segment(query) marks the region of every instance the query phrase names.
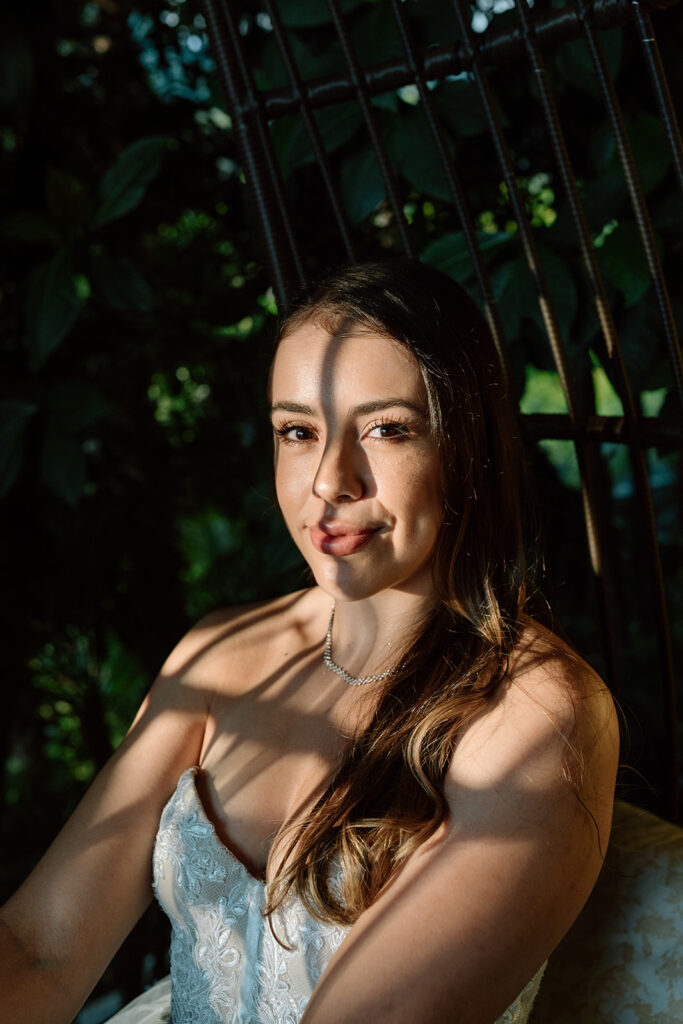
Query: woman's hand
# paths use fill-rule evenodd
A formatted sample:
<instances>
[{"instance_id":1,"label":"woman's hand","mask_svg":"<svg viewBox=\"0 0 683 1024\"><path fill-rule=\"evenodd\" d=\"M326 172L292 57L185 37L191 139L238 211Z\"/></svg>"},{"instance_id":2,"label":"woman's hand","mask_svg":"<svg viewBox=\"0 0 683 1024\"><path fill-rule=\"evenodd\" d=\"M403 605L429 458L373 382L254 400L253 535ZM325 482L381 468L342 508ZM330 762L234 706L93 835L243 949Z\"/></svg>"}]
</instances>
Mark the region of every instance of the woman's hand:
<instances>
[{"instance_id":1,"label":"woman's hand","mask_svg":"<svg viewBox=\"0 0 683 1024\"><path fill-rule=\"evenodd\" d=\"M457 744L447 778L446 795L451 813L440 834L414 854L376 902L359 918L325 972L308 1005L301 1024L446 1024L491 1024L509 1006L546 959L577 916L598 875L608 840L618 751L618 733L612 700L601 682L574 656L570 654L518 658L494 705L475 719Z\"/></svg>"}]
</instances>

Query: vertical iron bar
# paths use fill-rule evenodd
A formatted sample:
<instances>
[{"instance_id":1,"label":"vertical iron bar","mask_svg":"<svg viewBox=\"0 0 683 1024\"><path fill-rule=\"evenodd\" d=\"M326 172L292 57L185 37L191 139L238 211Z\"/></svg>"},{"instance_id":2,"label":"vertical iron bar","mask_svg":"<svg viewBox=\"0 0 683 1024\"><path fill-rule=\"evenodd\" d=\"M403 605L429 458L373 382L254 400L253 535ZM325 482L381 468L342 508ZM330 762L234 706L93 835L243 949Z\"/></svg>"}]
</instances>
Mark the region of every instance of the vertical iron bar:
<instances>
[{"instance_id":1,"label":"vertical iron bar","mask_svg":"<svg viewBox=\"0 0 683 1024\"><path fill-rule=\"evenodd\" d=\"M483 298L486 318L497 348L507 382L510 377L502 324L488 274L483 261L475 227L460 179L456 172L454 162L449 157L444 141L443 129L430 94L409 33L401 0L390 0L410 69L417 84L427 120L444 171L473 265L479 288Z\"/></svg>"},{"instance_id":2,"label":"vertical iron bar","mask_svg":"<svg viewBox=\"0 0 683 1024\"><path fill-rule=\"evenodd\" d=\"M666 344L672 367L674 381L680 404L683 410L683 360L670 301L655 241L654 234L639 176L624 123L614 85L608 70L602 46L592 25L585 0L578 0L578 11L582 20L591 57L599 85L612 125L612 129L654 288L664 328Z\"/></svg>"},{"instance_id":3,"label":"vertical iron bar","mask_svg":"<svg viewBox=\"0 0 683 1024\"><path fill-rule=\"evenodd\" d=\"M570 205L580 244L584 264L594 293L594 297L608 352L621 391L630 432L633 439L632 428L637 416L627 379L614 324L579 195L556 105L549 86L545 66L535 39L528 8L528 0L517 0L516 5L529 58L540 92L545 118L556 159ZM645 502L644 508L651 504L647 466L643 453L634 439L631 448L633 459L634 475L639 491ZM673 667L667 655L670 648L665 638L665 648L660 650L667 704L673 697L675 707L675 694L669 680L673 683ZM677 737L674 730L667 731L667 758L669 766L677 764ZM678 778L672 788L673 780L669 777L667 799L672 816L678 816ZM653 511L650 525L654 531L654 543L656 549L656 527Z\"/></svg>"},{"instance_id":4,"label":"vertical iron bar","mask_svg":"<svg viewBox=\"0 0 683 1024\"><path fill-rule=\"evenodd\" d=\"M472 69L518 225L527 261L535 281L541 310L555 363L567 403L569 417L573 427L575 451L582 485L582 497L585 525L603 631L604 649L608 672L613 682L617 679L616 636L606 588L606 567L596 505L594 471L587 460L585 447L579 443L582 421L575 389L545 276L518 184L510 151L505 139L497 104L484 70L482 59L468 21L468 9L463 9L462 1L452 0L452 4L463 39L472 61Z\"/></svg>"},{"instance_id":5,"label":"vertical iron bar","mask_svg":"<svg viewBox=\"0 0 683 1024\"><path fill-rule=\"evenodd\" d=\"M649 11L639 0L631 0L631 6L633 11L646 64L659 110L671 151L679 188L683 193L683 143L676 113L661 59L661 55L656 41Z\"/></svg>"},{"instance_id":6,"label":"vertical iron bar","mask_svg":"<svg viewBox=\"0 0 683 1024\"><path fill-rule=\"evenodd\" d=\"M678 821L678 785L679 765L677 731L677 702L670 628L653 501L649 478L647 454L639 440L638 424L641 417L640 405L634 399L617 338L612 362L616 375L617 389L623 404L628 429L627 437L634 477L635 490L647 546L647 561L655 607L654 617L663 676L666 730L668 737L670 813ZM608 70L601 43L595 32L584 0L579 0L578 7L598 82L612 124L612 128L661 313L679 397L683 408L682 386L683 368L679 343L668 293L654 239L654 234L638 172L625 128L617 95Z\"/></svg>"},{"instance_id":7,"label":"vertical iron bar","mask_svg":"<svg viewBox=\"0 0 683 1024\"><path fill-rule=\"evenodd\" d=\"M524 202L519 189L511 155L503 133L502 122L492 90L485 73L482 59L477 47L465 13L459 0L452 0L451 5L456 16L464 44L472 64L472 70L501 168L519 228L524 252L538 292L540 306L554 359L566 399L571 420L576 425L579 415L574 385L571 377L544 270L538 254L535 239L528 220Z\"/></svg>"},{"instance_id":8,"label":"vertical iron bar","mask_svg":"<svg viewBox=\"0 0 683 1024\"><path fill-rule=\"evenodd\" d=\"M245 113L249 116L244 117L245 127L249 120L255 128L258 148L261 154L257 169L260 173L259 181L262 189L271 196L270 207L278 213L299 285L306 285L306 279L295 235L293 230L279 170L272 148L272 144L263 109L262 96L255 89L251 72L244 53L231 0L216 0L223 12L223 18L230 44L230 48L243 83L243 102L236 107L240 121ZM273 210L270 216L277 216Z\"/></svg>"},{"instance_id":9,"label":"vertical iron bar","mask_svg":"<svg viewBox=\"0 0 683 1024\"><path fill-rule=\"evenodd\" d=\"M340 40L351 79L353 83L378 161L379 166L396 220L402 244L408 256L415 258L416 254L407 227L394 176L380 135L362 70L355 55L340 9L338 0L326 0L338 36Z\"/></svg>"},{"instance_id":10,"label":"vertical iron bar","mask_svg":"<svg viewBox=\"0 0 683 1024\"><path fill-rule=\"evenodd\" d=\"M356 260L356 254L347 218L334 185L331 168L322 140L321 134L313 114L307 91L303 85L279 12L273 0L264 0L292 87L292 91L303 117L330 200L348 258L352 262Z\"/></svg>"},{"instance_id":11,"label":"vertical iron bar","mask_svg":"<svg viewBox=\"0 0 683 1024\"><path fill-rule=\"evenodd\" d=\"M226 90L226 98L233 124L236 129L236 140L245 170L245 176L254 197L278 306L284 309L288 290L288 275L286 271L291 259L286 246L279 217L273 207L271 194L268 187L258 137L254 138L252 128L242 115L242 90L232 70L236 63L229 36L223 20L218 14L214 0L203 0L213 52Z\"/></svg>"}]
</instances>

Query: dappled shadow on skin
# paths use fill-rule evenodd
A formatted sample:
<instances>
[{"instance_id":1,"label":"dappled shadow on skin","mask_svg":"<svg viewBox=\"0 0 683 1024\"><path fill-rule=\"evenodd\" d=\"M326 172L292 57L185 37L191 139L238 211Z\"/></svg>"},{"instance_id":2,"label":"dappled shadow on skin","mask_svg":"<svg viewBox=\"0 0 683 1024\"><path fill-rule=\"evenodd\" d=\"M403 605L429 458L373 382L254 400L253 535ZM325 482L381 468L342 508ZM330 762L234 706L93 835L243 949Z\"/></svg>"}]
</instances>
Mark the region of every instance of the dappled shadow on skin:
<instances>
[{"instance_id":1,"label":"dappled shadow on skin","mask_svg":"<svg viewBox=\"0 0 683 1024\"><path fill-rule=\"evenodd\" d=\"M265 838L273 839L284 819L296 818L305 806L321 794L336 763L336 756L329 757L329 738L333 728L330 713L335 701L329 690L315 693L297 708L292 705L314 671L319 671L323 640L294 653L277 667L235 695L223 693L219 678L214 686L190 686L181 681L214 650L246 629L261 627L269 620L287 614L301 599L301 595L294 595L276 605L250 609L238 621L214 628L207 640L170 675L159 677L162 686L176 678L187 691L190 708L150 701L123 742L121 750L127 762L134 764L144 734L160 725L164 715L173 716L179 721L193 718L195 706L204 706L212 719L217 697L222 708L215 721L216 729L200 759L201 738L196 742L197 754L176 765L158 796L160 809L170 797L183 770L196 764L202 769L196 776L198 793L220 840L256 875L262 875L267 855L255 857L254 849L265 849ZM310 755L317 761L327 758L331 764L323 779L312 779L309 788L291 793L283 815L264 822L259 810L261 790L266 804L271 781L280 771L280 765L296 754ZM123 830L134 828L143 804L148 803L148 795L90 826L82 838L85 846L102 843ZM247 790L254 795L251 827L231 829L231 800ZM234 730L223 727L234 717L237 723ZM339 751L347 737L340 738ZM218 778L214 769L223 767ZM221 664L218 659L211 672Z\"/></svg>"},{"instance_id":2,"label":"dappled shadow on skin","mask_svg":"<svg viewBox=\"0 0 683 1024\"><path fill-rule=\"evenodd\" d=\"M384 1024L392 1019L392 999L401 1020L450 1021L466 1024L497 1021L527 985L575 920L592 888L600 866L594 825L557 767L554 785L544 787L529 775L530 766L546 758L547 738L527 747L500 773L479 786L459 786L451 802L451 814L437 833L403 864L370 908L363 913L325 971L301 1022L323 1021L333 1006L336 1020L344 1022L342 988L359 979L368 1002L354 1001L347 1020L374 1019ZM372 990L364 988L363 975L368 963L376 964ZM405 1012L418 992L422 999L409 1019Z\"/></svg>"},{"instance_id":3,"label":"dappled shadow on skin","mask_svg":"<svg viewBox=\"0 0 683 1024\"><path fill-rule=\"evenodd\" d=\"M557 808L576 798L557 765L557 783L539 819L538 793L529 769L548 741L547 737L535 747L527 745L499 777L493 772L480 787L460 785L450 801L453 815L439 834L413 855L359 923L348 943L344 943L324 974L321 992L357 963L377 954L376 939L410 924L410 943L429 947L431 922L423 910L433 903L436 885L440 903L452 902L453 916L459 915L459 892L471 901L479 888L482 896L476 915L463 920L461 930L447 933L435 956L440 972L453 975L456 995L467 997L472 978L485 988L494 968L501 979L490 1005L496 1014L505 1010L566 930L580 907L571 907L549 937L548 927L539 928L540 940L515 922L524 915L524 904L536 906L541 917L562 890L555 878L546 881L539 866L556 857L560 863L568 837L557 827ZM262 834L246 842L215 812L218 806L231 824L230 802L244 790L267 794L268 780L292 755L309 754L318 759L329 752L325 738L336 728L339 748L328 763L334 767L347 739L333 723L332 710L335 700L331 688L294 707L296 699L320 664L321 643L298 650L235 697L224 698L240 720L234 732L217 732L213 742L222 745L214 752L229 766L222 785L214 781L211 765L197 776L207 817L222 842L253 875L261 878L266 860L264 837L277 831L283 820L295 821L325 789L331 775L313 773L309 790L299 786L291 794L284 819L264 822L260 804L256 796L254 821L266 827ZM217 627L177 672L182 677L215 647L255 625L263 625L296 606L303 596L297 594L276 604L250 610L245 619ZM511 878L499 902L489 899L488 883L521 847L541 843L544 861L532 860ZM90 828L83 842L95 845L116 833L134 828L142 798ZM133 759L140 736L163 714L191 712L177 706L145 711L125 742ZM541 645L521 647L515 671L523 676L553 657ZM483 937L485 968L474 954L479 917L490 927ZM210 708L217 691L209 685L204 689L193 687L193 700ZM515 946L530 944L533 952L518 966L508 940L512 930ZM574 825L584 819L560 814L564 830L571 820L570 832L588 843L591 838ZM264 729L259 715L277 712L277 729ZM169 779L164 801L170 797L175 784ZM462 1015L465 1022L489 1019ZM177 778L190 764L178 765ZM313 1013L319 993L310 1001ZM254 856L254 850L264 850L264 856Z\"/></svg>"}]
</instances>

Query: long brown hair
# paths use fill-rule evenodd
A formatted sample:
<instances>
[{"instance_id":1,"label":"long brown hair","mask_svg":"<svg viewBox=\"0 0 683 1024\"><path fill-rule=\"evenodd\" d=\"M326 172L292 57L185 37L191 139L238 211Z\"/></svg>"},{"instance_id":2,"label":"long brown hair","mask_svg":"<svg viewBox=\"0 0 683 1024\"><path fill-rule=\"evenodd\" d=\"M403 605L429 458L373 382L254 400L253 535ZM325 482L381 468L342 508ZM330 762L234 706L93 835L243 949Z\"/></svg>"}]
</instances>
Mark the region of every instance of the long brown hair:
<instances>
[{"instance_id":1,"label":"long brown hair","mask_svg":"<svg viewBox=\"0 0 683 1024\"><path fill-rule=\"evenodd\" d=\"M413 260L395 259L351 265L333 273L302 297L277 329L276 342L308 321L333 334L350 326L392 338L408 348L418 360L427 391L431 424L441 457L444 514L432 564L438 604L402 656L400 670L386 679L370 724L346 749L334 777L305 820L283 831L289 843L283 865L269 888L265 912L271 915L293 886L310 911L319 918L350 924L370 905L404 860L439 828L445 817L444 779L455 743L467 722L490 701L506 673L509 655L520 635L527 591L522 505L523 456L516 417L490 331L475 304L457 284L440 272ZM343 890L331 883L334 864L342 867Z\"/></svg>"}]
</instances>

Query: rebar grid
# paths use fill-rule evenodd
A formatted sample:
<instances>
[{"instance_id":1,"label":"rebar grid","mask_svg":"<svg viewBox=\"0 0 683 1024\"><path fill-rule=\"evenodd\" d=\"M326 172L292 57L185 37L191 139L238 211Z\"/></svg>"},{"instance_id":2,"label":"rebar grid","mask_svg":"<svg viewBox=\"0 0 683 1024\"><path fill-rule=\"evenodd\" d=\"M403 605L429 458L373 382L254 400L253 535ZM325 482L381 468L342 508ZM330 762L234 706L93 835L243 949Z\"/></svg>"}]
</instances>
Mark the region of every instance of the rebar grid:
<instances>
[{"instance_id":1,"label":"rebar grid","mask_svg":"<svg viewBox=\"0 0 683 1024\"><path fill-rule=\"evenodd\" d=\"M331 26L340 43L347 69L323 80L303 82L275 0L264 1L291 86L262 93L255 88L243 40L238 32L231 0L204 0L210 35L224 85L246 178L256 205L279 308L285 309L291 288L305 283L309 272L297 240L287 196L270 139L269 122L294 111L302 118L347 257L355 261L362 247L347 216L314 111L350 99L358 103L386 193L401 248L414 257L415 247L388 152L371 99L409 84L417 87L423 112L472 263L483 307L505 367L507 352L501 320L467 195L428 84L467 70L475 86L518 229L522 247L534 284L553 359L567 402L568 415L535 414L523 418L532 439L570 439L574 443L581 480L587 539L597 589L604 651L611 685L617 684L616 631L613 610L616 589L604 538L610 522L599 498L605 487L601 441L624 443L629 452L656 623L666 729L667 813L675 820L678 815L677 715L671 642L648 465L647 447L681 448L683 421L671 418L643 418L631 386L543 56L561 42L583 38L587 44L602 101L607 112L653 286L676 392L683 407L683 359L648 208L598 33L600 29L627 26L637 32L671 153L676 179L683 190L683 149L674 108L648 11L673 6L669 1L607 0L593 4L580 0L573 6L544 13L530 10L527 0L516 0L517 26L503 30L494 27L479 37L472 32L464 0L443 0L454 12L461 39L431 46L423 56L417 51L401 0L389 0L405 56L366 68L360 67L339 1L327 0ZM592 395L576 389L541 258L520 189L500 110L487 68L527 60L539 89L544 126L571 213L586 280L591 291L623 417L596 416Z\"/></svg>"}]
</instances>

